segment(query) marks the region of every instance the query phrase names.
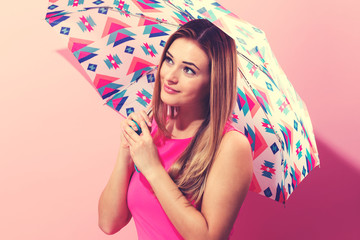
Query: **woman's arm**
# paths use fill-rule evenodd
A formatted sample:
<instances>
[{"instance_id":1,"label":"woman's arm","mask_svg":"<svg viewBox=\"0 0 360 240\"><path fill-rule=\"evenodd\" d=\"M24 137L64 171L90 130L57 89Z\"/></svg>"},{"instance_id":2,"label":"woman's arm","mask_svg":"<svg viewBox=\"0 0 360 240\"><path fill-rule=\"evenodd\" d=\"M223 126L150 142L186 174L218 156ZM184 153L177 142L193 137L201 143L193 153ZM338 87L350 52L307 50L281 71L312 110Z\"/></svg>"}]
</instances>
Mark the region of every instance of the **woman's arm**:
<instances>
[{"instance_id":1,"label":"woman's arm","mask_svg":"<svg viewBox=\"0 0 360 240\"><path fill-rule=\"evenodd\" d=\"M114 168L109 180L100 197L98 205L98 217L99 215L98 223L99 227L107 234L114 234L128 224L132 217L131 213L128 208L127 201L127 195L129 183L133 172L135 170L133 161L130 154L130 149L124 135L124 128L131 127L137 131L137 127L133 120L140 122L140 120L146 120L150 126L151 124L151 119L152 115L148 116L144 110L137 115L131 113L126 119L121 122L121 127L122 131L121 136L121 143L117 160ZM147 127L146 130L150 131Z\"/></svg>"},{"instance_id":2,"label":"woman's arm","mask_svg":"<svg viewBox=\"0 0 360 240\"><path fill-rule=\"evenodd\" d=\"M239 132L231 131L225 134L221 143L217 157L215 158L208 177L202 203L202 208L200 212L194 208L181 192L173 181L164 169L159 167L150 172L146 177L161 205L170 220L181 235L187 240L195 239L200 240L204 239L208 240L227 239L242 204L245 198L249 188L252 176L252 154L250 145L246 137Z\"/></svg>"},{"instance_id":3,"label":"woman's arm","mask_svg":"<svg viewBox=\"0 0 360 240\"><path fill-rule=\"evenodd\" d=\"M100 197L98 207L98 217L99 215L98 223L101 230L107 234L113 234L117 232L123 228L130 221L132 216L128 208L127 203L127 194L129 182L132 174L134 170L134 166L129 153L129 149L125 147L121 146L119 152L117 160L114 168L109 180Z\"/></svg>"}]
</instances>

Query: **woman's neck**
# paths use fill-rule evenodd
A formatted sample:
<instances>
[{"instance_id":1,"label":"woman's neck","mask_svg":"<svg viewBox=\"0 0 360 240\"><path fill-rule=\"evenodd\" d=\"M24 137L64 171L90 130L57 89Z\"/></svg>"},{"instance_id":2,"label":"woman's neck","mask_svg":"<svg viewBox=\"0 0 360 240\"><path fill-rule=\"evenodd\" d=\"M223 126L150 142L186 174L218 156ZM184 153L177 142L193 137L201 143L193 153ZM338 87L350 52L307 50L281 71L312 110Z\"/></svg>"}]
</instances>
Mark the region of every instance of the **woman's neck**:
<instances>
[{"instance_id":1,"label":"woman's neck","mask_svg":"<svg viewBox=\"0 0 360 240\"><path fill-rule=\"evenodd\" d=\"M203 111L200 111L194 107L195 108L190 108L186 109L184 108L180 108L176 114L175 118L171 120L172 122L170 123L169 130L173 136L173 137L178 138L184 138L193 137L203 122L205 118Z\"/></svg>"}]
</instances>

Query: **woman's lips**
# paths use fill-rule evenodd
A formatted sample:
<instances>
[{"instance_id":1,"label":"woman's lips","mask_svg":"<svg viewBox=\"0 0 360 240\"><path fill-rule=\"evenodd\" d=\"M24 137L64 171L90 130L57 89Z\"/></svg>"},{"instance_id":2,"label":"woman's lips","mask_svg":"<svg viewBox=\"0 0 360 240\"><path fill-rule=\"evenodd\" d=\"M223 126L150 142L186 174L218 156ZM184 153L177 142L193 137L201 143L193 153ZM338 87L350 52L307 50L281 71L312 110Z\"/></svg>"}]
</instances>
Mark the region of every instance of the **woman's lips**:
<instances>
[{"instance_id":1,"label":"woman's lips","mask_svg":"<svg viewBox=\"0 0 360 240\"><path fill-rule=\"evenodd\" d=\"M180 92L178 91L173 89L164 84L164 91L170 94L174 94Z\"/></svg>"}]
</instances>

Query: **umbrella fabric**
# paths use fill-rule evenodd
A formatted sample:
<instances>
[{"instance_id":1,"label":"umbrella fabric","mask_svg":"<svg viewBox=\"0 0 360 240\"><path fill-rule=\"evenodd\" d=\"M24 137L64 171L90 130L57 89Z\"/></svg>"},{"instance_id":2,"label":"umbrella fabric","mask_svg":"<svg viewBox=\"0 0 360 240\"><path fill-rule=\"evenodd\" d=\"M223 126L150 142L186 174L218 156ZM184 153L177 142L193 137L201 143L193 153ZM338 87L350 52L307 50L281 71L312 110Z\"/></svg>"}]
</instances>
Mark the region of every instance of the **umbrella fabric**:
<instances>
[{"instance_id":1,"label":"umbrella fabric","mask_svg":"<svg viewBox=\"0 0 360 240\"><path fill-rule=\"evenodd\" d=\"M155 79L154 74L149 72L157 66L163 48L169 35L181 25L190 20L185 15L184 17L169 4L159 3L155 1L144 0L136 1L94 1L50 0L46 19L53 28L67 41L69 50L72 52L89 76L95 88L108 105L118 111L121 115L126 116L132 112L146 107L149 103L152 95L153 83ZM138 80L143 75L148 86L142 84L143 88L134 93L129 89L130 85ZM168 24L158 24L164 21ZM130 13L128 10L136 9Z\"/></svg>"},{"instance_id":2,"label":"umbrella fabric","mask_svg":"<svg viewBox=\"0 0 360 240\"><path fill-rule=\"evenodd\" d=\"M160 56L167 39L181 25L195 18L205 18L212 22L233 38L236 42L239 59L238 74L237 104L232 115L233 125L248 137L253 151L254 174L250 190L277 201L284 203L299 184L314 168L320 164L311 121L305 104L296 92L275 58L263 31L238 17L216 2L212 1L188 0L157 1L153 0L111 1L62 1L50 0L46 21L68 41L68 46L93 81L93 85L108 105L124 116L148 106L152 97L153 84Z\"/></svg>"}]
</instances>

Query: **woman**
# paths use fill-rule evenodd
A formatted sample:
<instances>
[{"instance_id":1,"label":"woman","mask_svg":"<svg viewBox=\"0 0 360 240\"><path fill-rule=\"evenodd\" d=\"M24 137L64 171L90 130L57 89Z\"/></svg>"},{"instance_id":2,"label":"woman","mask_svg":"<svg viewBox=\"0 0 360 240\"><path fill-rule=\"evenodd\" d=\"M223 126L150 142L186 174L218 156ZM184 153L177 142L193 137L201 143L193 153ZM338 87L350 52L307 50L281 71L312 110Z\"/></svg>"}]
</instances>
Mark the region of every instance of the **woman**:
<instances>
[{"instance_id":1,"label":"woman","mask_svg":"<svg viewBox=\"0 0 360 240\"><path fill-rule=\"evenodd\" d=\"M205 20L194 20L185 24L169 37L160 61L156 78L152 104L154 119L146 115L144 111L131 114L122 124L122 142L114 170L99 200L99 226L106 234L114 234L125 226L134 217L139 239L197 239L227 239L249 188L252 175L252 150L247 138L231 126L230 119L236 97L236 80L237 62L235 44L233 40L209 21ZM141 135L136 134L137 128L133 120L138 123L142 131ZM134 171L135 164L140 172Z\"/></svg>"}]
</instances>

